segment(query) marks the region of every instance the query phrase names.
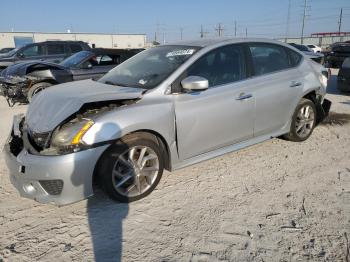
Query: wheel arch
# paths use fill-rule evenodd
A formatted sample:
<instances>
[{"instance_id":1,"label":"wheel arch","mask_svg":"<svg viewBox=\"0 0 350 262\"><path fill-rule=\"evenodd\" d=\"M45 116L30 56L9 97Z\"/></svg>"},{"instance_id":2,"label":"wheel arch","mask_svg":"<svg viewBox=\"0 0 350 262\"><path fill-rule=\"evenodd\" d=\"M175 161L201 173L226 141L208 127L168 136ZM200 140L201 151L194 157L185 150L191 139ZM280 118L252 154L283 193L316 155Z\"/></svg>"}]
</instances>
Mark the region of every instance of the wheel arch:
<instances>
[{"instance_id":1,"label":"wheel arch","mask_svg":"<svg viewBox=\"0 0 350 262\"><path fill-rule=\"evenodd\" d=\"M113 143L129 135L139 133L147 136L151 135L154 139L155 138L161 149L163 153L164 158L164 166L166 170L171 171L171 155L169 146L165 139L161 134L156 131L148 129L139 129L141 130L136 130L124 135L121 137L117 139L113 140L112 144ZM110 147L107 147L103 153L101 155L95 165L93 173L93 180L92 178L93 183L96 183L98 174L97 175L97 171L101 162L101 160Z\"/></svg>"}]
</instances>

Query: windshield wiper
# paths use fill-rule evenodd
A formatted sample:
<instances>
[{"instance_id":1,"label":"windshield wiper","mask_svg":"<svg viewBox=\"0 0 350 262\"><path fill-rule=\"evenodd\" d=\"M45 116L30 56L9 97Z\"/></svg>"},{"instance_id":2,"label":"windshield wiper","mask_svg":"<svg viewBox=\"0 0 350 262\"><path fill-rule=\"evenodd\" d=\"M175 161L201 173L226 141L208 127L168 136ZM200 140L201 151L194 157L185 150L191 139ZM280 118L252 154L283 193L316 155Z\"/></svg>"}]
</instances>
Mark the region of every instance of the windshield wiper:
<instances>
[{"instance_id":1,"label":"windshield wiper","mask_svg":"<svg viewBox=\"0 0 350 262\"><path fill-rule=\"evenodd\" d=\"M123 84L117 83L115 83L111 81L106 81L103 83L110 85L119 86L123 87L127 87L128 86Z\"/></svg>"}]
</instances>

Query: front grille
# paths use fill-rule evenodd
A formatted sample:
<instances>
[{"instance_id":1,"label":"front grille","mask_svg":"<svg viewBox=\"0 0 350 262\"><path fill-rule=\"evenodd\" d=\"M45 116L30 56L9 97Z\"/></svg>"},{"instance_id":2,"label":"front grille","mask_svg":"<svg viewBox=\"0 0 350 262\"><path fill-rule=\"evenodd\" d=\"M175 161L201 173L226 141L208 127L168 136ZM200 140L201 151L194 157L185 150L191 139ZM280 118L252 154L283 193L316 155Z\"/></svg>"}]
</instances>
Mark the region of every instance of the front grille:
<instances>
[{"instance_id":1,"label":"front grille","mask_svg":"<svg viewBox=\"0 0 350 262\"><path fill-rule=\"evenodd\" d=\"M48 194L53 195L57 195L61 194L63 187L63 181L61 180L39 180L39 182L43 188Z\"/></svg>"}]
</instances>

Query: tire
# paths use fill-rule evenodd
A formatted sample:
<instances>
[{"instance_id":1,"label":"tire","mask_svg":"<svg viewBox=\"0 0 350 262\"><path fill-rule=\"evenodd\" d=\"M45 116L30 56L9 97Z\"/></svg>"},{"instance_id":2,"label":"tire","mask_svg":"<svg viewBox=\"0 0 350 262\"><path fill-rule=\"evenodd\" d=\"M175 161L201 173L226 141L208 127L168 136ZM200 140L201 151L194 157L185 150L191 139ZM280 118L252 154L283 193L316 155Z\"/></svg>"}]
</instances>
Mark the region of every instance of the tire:
<instances>
[{"instance_id":1,"label":"tire","mask_svg":"<svg viewBox=\"0 0 350 262\"><path fill-rule=\"evenodd\" d=\"M283 136L285 139L296 142L301 142L307 140L311 135L313 131L316 124L317 115L315 104L310 100L303 98L298 104L292 118L291 128L289 133ZM304 117L309 114L309 117Z\"/></svg>"},{"instance_id":2,"label":"tire","mask_svg":"<svg viewBox=\"0 0 350 262\"><path fill-rule=\"evenodd\" d=\"M27 98L30 103L31 102L34 96L41 91L51 86L52 86L52 84L47 82L39 82L41 83L37 83L30 87L29 91L28 89Z\"/></svg>"},{"instance_id":3,"label":"tire","mask_svg":"<svg viewBox=\"0 0 350 262\"><path fill-rule=\"evenodd\" d=\"M164 165L164 160L161 147L156 139L153 135L146 133L136 133L126 136L110 146L102 156L97 167L97 172L99 183L104 192L111 198L120 202L132 202L145 197L153 191L159 182L163 173ZM143 163L144 159L150 159L148 160ZM139 161L142 155L141 162Z\"/></svg>"}]
</instances>

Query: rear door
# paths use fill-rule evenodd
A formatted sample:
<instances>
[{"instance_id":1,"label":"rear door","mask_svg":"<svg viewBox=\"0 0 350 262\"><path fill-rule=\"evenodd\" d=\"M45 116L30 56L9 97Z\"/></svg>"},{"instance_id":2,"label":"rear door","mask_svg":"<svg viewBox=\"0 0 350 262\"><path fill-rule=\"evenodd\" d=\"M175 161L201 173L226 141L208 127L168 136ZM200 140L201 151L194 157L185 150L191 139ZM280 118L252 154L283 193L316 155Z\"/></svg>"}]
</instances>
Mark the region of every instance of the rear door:
<instances>
[{"instance_id":1,"label":"rear door","mask_svg":"<svg viewBox=\"0 0 350 262\"><path fill-rule=\"evenodd\" d=\"M65 45L64 43L47 43L47 57L44 59L47 61L55 63L60 63L65 57L66 56Z\"/></svg>"},{"instance_id":2,"label":"rear door","mask_svg":"<svg viewBox=\"0 0 350 262\"><path fill-rule=\"evenodd\" d=\"M204 55L191 66L184 73L177 82L178 83L187 76L200 76L209 80L209 89L205 91L188 93L174 94L175 110L179 155L182 160L187 159L217 149L252 138L253 134L253 129L255 108L255 101L251 91L252 86L246 85L245 79L247 75L245 63L244 48L240 45L231 45L218 48Z\"/></svg>"},{"instance_id":3,"label":"rear door","mask_svg":"<svg viewBox=\"0 0 350 262\"><path fill-rule=\"evenodd\" d=\"M254 77L249 82L255 86L254 91L256 102L256 117L254 127L254 136L258 136L272 133L281 130L288 122L291 118L302 92L303 86L303 80L302 75L296 66L292 64L290 54L287 48L276 44L262 43L253 43L249 45L254 73ZM301 55L290 50L295 55L299 55L301 60Z\"/></svg>"}]
</instances>

